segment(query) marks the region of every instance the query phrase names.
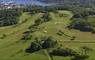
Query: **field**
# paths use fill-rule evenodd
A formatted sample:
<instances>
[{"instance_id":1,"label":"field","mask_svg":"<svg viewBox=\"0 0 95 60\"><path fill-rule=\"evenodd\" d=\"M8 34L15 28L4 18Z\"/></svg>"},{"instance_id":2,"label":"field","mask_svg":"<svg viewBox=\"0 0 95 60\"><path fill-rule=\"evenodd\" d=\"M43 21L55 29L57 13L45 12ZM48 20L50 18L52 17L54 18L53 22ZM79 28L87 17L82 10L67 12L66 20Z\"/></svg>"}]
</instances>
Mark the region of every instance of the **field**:
<instances>
[{"instance_id":1,"label":"field","mask_svg":"<svg viewBox=\"0 0 95 60\"><path fill-rule=\"evenodd\" d=\"M0 27L0 39L1 37L0 42L0 60L48 60L48 58L45 54L44 50L43 50L30 54L25 53L25 50L30 44L34 39L36 37L40 38L44 36L53 36L53 38L57 40L59 43L63 45L63 47L74 49L74 50L79 51L80 49L80 47L85 46L87 46L93 49L94 50L90 53L88 54L90 54L90 58L86 60L95 60L95 56L94 58L95 52L95 34L93 34L90 32L84 32L77 30L71 29L73 30L69 30L67 27L70 23L71 22L70 18L74 15L70 12L68 11L58 11L58 13L49 12L51 13L49 13L52 19L51 21L44 23L40 25L38 30L31 34L33 35L32 39L27 41L28 42L24 42L20 40L22 38L23 34L23 32L28 31L28 28L35 23L34 22L34 21L42 17L43 15L43 13L39 13L32 15L32 16L28 14L28 12L22 14L22 17L21 15L20 20L18 24L11 26L4 27ZM62 57L54 56L54 58L53 56L54 60L70 60L70 58L68 57L64 57L66 58ZM65 33L61 36L60 36L56 33L60 30L64 32ZM74 36L77 38L73 41L69 40ZM5 33L6 37L2 38L2 37ZM62 17L58 15L63 14L63 17Z\"/></svg>"}]
</instances>

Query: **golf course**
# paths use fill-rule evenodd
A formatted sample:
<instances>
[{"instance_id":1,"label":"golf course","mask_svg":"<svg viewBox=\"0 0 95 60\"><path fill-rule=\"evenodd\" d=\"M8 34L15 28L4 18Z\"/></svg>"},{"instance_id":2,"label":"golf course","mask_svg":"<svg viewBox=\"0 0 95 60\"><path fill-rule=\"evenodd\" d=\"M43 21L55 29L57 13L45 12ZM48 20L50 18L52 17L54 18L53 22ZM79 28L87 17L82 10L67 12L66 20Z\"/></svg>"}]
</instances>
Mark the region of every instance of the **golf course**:
<instances>
[{"instance_id":1,"label":"golf course","mask_svg":"<svg viewBox=\"0 0 95 60\"><path fill-rule=\"evenodd\" d=\"M73 17L73 13L69 11L65 10L58 10L57 13L51 12L48 13L51 18L49 21L38 25L36 26L38 27L34 32L30 33L31 37L27 40L22 40L23 35L24 37L24 32L29 31L31 30L28 28L34 25L36 20L41 19L44 14L45 13L38 13L31 15L27 12L22 13L17 24L8 26L0 27L0 60L51 60L51 57L50 59L48 52L46 51L54 48L52 48L42 49L38 51L31 53L27 53L25 52L26 48L28 48L30 46L31 42L35 41L35 38L39 40L40 42L41 38L42 38L46 36L49 37L47 36L52 36L53 39L57 41L59 47L60 44L61 46L61 48L68 48L73 50L77 52L78 53L82 52L81 51L81 47L86 46L92 49L92 51L86 54L91 56L87 59L85 60L95 60L95 34L93 34L90 32L84 32L79 30L73 29L68 29L69 24L70 26L72 15ZM69 60L73 57L66 56L68 57L58 56L52 56L53 60ZM62 16L59 15L61 14Z\"/></svg>"}]
</instances>

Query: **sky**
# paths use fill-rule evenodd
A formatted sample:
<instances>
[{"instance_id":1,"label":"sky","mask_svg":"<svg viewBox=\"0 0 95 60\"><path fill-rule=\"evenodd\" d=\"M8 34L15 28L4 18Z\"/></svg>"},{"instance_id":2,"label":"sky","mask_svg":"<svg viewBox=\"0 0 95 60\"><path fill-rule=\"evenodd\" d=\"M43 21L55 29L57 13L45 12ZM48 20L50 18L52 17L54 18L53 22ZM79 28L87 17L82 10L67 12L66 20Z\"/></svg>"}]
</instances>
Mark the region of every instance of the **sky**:
<instances>
[{"instance_id":1,"label":"sky","mask_svg":"<svg viewBox=\"0 0 95 60\"><path fill-rule=\"evenodd\" d=\"M14 1L19 4L19 3L23 3L26 4L24 3L29 4L29 3L32 4L36 5L49 6L53 4L50 4L45 3L35 0L0 0L1 1Z\"/></svg>"},{"instance_id":2,"label":"sky","mask_svg":"<svg viewBox=\"0 0 95 60\"><path fill-rule=\"evenodd\" d=\"M18 3L22 3L26 2L30 3L28 2L34 2L38 0L0 0L1 1L14 1Z\"/></svg>"},{"instance_id":3,"label":"sky","mask_svg":"<svg viewBox=\"0 0 95 60\"><path fill-rule=\"evenodd\" d=\"M31 1L33 0L1 0L0 1L6 2L4 1L8 2L6 1L14 1L18 3L24 3L24 1L28 1L26 2Z\"/></svg>"}]
</instances>

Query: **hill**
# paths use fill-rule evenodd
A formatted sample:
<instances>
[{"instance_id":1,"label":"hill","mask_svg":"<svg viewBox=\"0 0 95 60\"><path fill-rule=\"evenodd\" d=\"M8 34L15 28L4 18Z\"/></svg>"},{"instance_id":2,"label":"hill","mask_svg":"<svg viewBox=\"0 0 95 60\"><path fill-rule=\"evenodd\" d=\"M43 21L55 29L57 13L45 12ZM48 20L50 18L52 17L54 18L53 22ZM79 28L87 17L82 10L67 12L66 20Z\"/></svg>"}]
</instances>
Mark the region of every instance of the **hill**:
<instances>
[{"instance_id":1,"label":"hill","mask_svg":"<svg viewBox=\"0 0 95 60\"><path fill-rule=\"evenodd\" d=\"M38 13L31 15L30 16L29 12L25 12L21 15L19 19L20 19L18 24L12 26L8 26L0 28L0 59L3 60L32 60L30 59L37 60L48 60L49 58L49 57L46 51L44 50L46 49L42 49L33 53L26 53L25 51L31 44L31 42L38 40L40 41L41 38L49 36L52 36L54 40L57 40L60 45L61 43L62 48L69 48L74 50L78 52L82 51L81 50L80 46L81 47L86 46L93 49L93 51L89 53L91 57L87 59L90 60L95 60L94 56L95 54L94 45L95 47L95 37L94 37L95 35L90 32L83 32L75 29L69 30L68 27L71 22L71 19L73 15L72 12L64 10L58 10L58 12L57 13L53 12L49 12L49 13L45 15L45 13ZM69 60L72 58L70 57L54 56L53 55L53 59L56 60ZM26 37L27 36L23 34L26 33L28 33L29 31L29 34L27 34L32 36L29 36L29 39L26 38L22 39L22 37ZM44 17L48 17L50 19L44 19ZM37 22L40 20L40 23ZM36 25L34 24L37 23ZM73 41L71 40L74 39ZM89 19L91 19L90 17ZM46 21L43 21L44 20Z\"/></svg>"}]
</instances>

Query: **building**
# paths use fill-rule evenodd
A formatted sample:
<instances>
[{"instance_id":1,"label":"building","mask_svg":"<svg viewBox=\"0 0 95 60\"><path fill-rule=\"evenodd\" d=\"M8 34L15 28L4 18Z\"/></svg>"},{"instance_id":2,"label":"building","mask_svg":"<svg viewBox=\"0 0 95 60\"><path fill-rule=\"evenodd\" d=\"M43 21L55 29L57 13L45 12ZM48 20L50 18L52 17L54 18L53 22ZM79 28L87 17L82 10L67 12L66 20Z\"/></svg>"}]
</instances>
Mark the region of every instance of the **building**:
<instances>
[{"instance_id":1,"label":"building","mask_svg":"<svg viewBox=\"0 0 95 60\"><path fill-rule=\"evenodd\" d=\"M16 4L16 2L12 1L5 2L1 1L0 4L0 9L6 9L19 8L24 8L25 5L23 4Z\"/></svg>"}]
</instances>

